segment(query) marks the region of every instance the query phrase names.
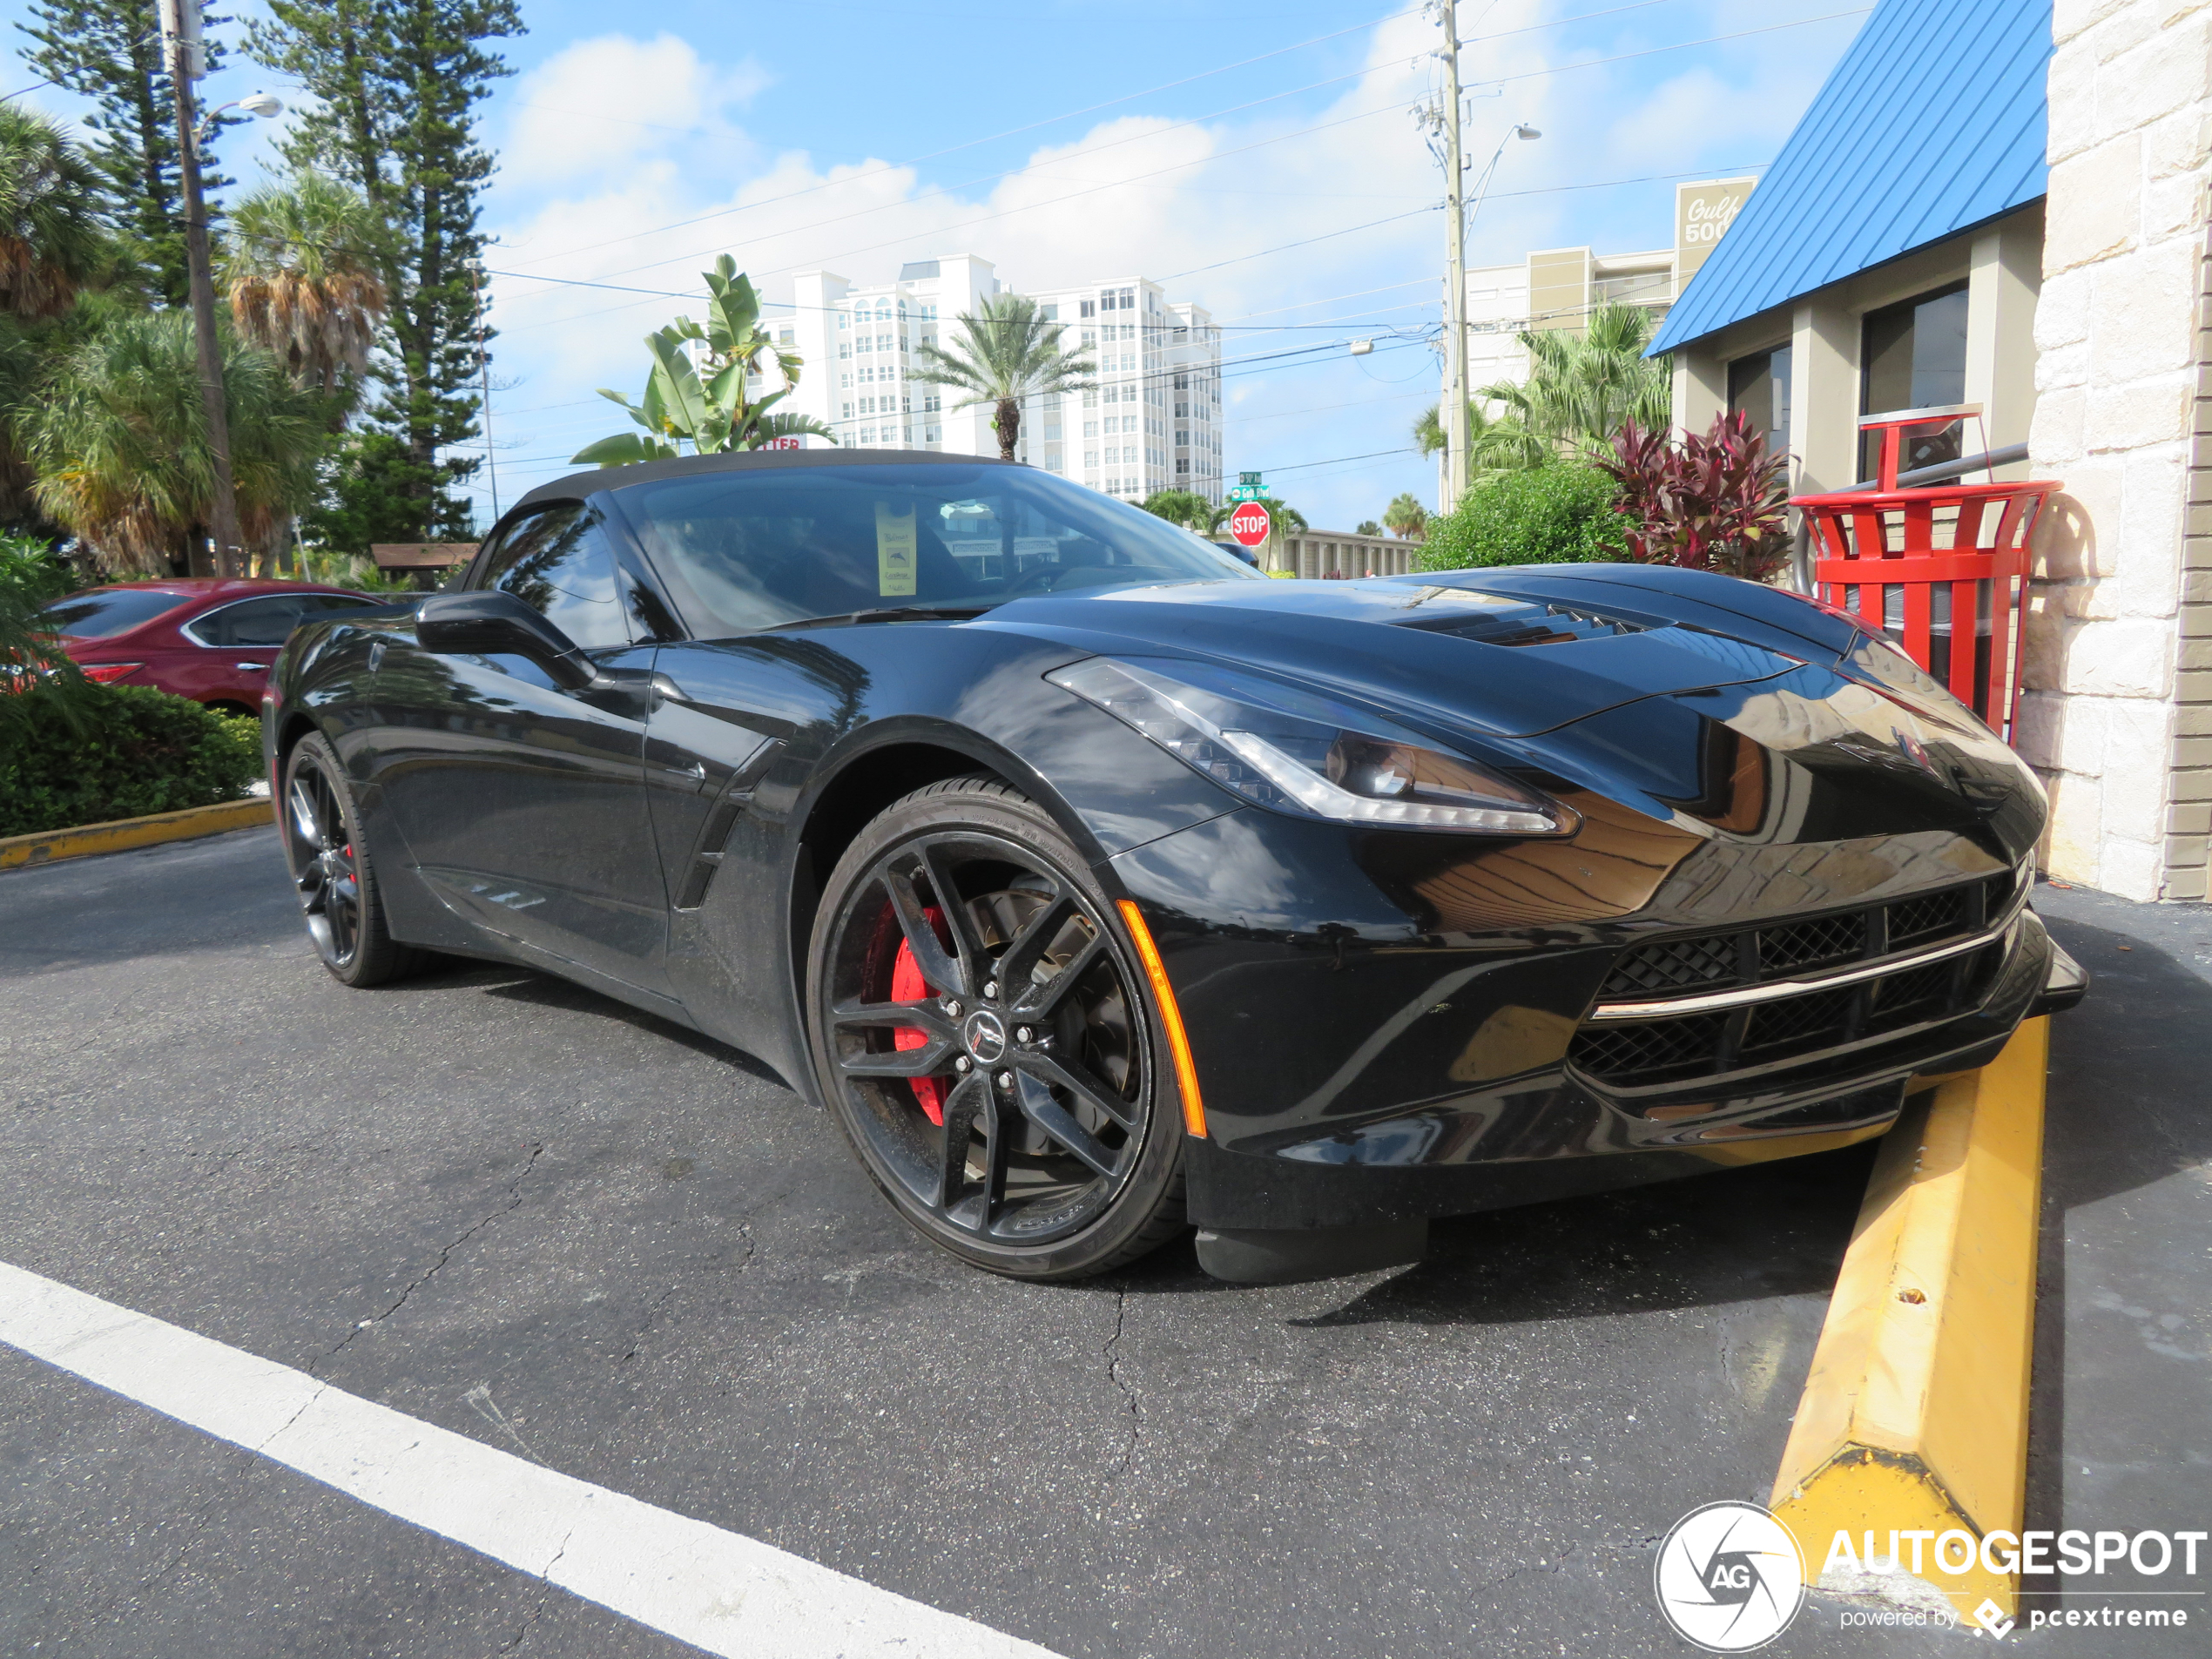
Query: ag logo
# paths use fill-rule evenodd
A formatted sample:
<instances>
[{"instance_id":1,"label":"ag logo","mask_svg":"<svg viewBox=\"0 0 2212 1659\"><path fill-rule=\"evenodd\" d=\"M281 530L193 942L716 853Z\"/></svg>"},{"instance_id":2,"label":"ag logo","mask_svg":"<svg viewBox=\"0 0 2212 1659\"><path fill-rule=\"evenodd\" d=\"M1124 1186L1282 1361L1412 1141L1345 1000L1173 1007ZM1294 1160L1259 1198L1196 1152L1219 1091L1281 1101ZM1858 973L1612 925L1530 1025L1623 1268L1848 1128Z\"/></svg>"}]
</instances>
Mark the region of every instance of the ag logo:
<instances>
[{"instance_id":1,"label":"ag logo","mask_svg":"<svg viewBox=\"0 0 2212 1659\"><path fill-rule=\"evenodd\" d=\"M1716 1502L1694 1510L1676 1524L1661 1545L1655 1563L1655 1591L1662 1613L1678 1635L1706 1651L1737 1654L1764 1646L1786 1629L1802 1605L1804 1593L1804 1560L1793 1534L1763 1507L1737 1502Z\"/></svg>"}]
</instances>

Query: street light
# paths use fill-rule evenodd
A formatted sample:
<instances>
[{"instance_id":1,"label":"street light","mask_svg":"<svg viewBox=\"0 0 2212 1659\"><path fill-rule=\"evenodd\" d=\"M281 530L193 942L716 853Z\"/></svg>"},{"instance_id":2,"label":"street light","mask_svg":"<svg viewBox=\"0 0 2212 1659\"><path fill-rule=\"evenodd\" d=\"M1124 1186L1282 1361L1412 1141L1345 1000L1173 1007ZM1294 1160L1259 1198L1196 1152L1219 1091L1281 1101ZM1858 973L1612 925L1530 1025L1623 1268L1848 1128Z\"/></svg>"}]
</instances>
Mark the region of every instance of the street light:
<instances>
[{"instance_id":1,"label":"street light","mask_svg":"<svg viewBox=\"0 0 2212 1659\"><path fill-rule=\"evenodd\" d=\"M236 109L261 118L272 118L282 113L285 106L277 96L266 91L257 91L244 98L219 106L202 118L195 131L196 143L203 143L212 130L220 115L230 110Z\"/></svg>"}]
</instances>

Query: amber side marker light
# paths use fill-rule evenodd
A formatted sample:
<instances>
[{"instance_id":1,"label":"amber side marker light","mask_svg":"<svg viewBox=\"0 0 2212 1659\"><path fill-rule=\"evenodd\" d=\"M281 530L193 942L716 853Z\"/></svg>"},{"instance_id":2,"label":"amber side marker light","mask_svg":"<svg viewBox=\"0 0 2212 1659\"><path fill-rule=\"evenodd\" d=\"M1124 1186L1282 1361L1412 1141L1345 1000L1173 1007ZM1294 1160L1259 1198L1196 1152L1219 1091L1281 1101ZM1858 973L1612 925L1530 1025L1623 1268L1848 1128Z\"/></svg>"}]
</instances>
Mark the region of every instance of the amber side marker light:
<instances>
[{"instance_id":1,"label":"amber side marker light","mask_svg":"<svg viewBox=\"0 0 2212 1659\"><path fill-rule=\"evenodd\" d=\"M1160 1008L1181 1094L1184 1122L1188 1133L1203 1138L1206 1134L1204 1113L1192 1056L1179 1008L1159 954L1136 902L1123 899L1117 906L1133 940Z\"/></svg>"}]
</instances>

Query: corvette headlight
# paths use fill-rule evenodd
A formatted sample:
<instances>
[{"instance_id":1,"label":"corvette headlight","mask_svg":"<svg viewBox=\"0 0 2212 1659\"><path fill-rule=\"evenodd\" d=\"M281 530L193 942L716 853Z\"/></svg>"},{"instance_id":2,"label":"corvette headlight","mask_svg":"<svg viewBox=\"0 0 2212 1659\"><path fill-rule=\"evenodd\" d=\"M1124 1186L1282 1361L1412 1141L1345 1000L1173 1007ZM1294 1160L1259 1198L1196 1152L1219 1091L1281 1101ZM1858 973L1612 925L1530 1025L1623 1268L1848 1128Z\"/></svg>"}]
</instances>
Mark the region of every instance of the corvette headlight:
<instances>
[{"instance_id":1,"label":"corvette headlight","mask_svg":"<svg viewBox=\"0 0 2212 1659\"><path fill-rule=\"evenodd\" d=\"M1048 673L1046 679L1102 707L1219 784L1264 806L1372 826L1525 836L1571 834L1580 825L1573 811L1477 762L1433 748L1379 718L1286 686L1191 662L1096 658Z\"/></svg>"}]
</instances>

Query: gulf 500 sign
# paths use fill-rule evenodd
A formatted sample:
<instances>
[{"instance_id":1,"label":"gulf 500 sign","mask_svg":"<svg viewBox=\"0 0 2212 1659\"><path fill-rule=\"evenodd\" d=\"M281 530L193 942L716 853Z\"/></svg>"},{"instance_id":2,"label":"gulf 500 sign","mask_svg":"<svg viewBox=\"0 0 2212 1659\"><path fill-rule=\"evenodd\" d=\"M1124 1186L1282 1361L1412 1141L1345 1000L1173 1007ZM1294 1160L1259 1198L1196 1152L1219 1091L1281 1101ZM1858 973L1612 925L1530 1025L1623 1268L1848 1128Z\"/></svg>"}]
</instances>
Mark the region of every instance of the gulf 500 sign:
<instances>
[{"instance_id":1,"label":"gulf 500 sign","mask_svg":"<svg viewBox=\"0 0 2212 1659\"><path fill-rule=\"evenodd\" d=\"M1703 262L1731 226L1757 180L1748 177L1683 185L1677 187L1676 234L1676 291Z\"/></svg>"}]
</instances>

